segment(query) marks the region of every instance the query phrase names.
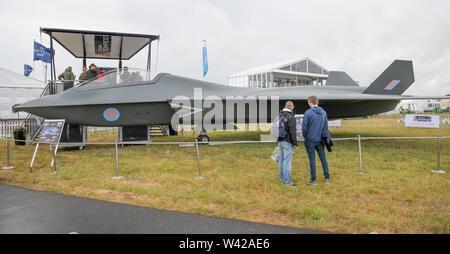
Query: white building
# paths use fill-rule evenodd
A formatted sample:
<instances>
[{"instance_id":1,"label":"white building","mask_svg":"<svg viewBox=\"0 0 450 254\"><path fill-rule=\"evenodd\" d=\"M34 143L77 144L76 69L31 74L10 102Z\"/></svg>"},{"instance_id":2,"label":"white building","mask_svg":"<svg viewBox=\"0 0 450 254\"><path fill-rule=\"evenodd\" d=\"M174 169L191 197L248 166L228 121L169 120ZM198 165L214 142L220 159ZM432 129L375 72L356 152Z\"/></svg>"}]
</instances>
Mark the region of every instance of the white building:
<instances>
[{"instance_id":1,"label":"white building","mask_svg":"<svg viewBox=\"0 0 450 254\"><path fill-rule=\"evenodd\" d=\"M228 84L231 86L256 88L255 87L263 88L272 87L300 86L301 85L325 85L329 71L309 58L300 59L278 63L265 65L237 73L228 76Z\"/></svg>"},{"instance_id":2,"label":"white building","mask_svg":"<svg viewBox=\"0 0 450 254\"><path fill-rule=\"evenodd\" d=\"M45 87L45 83L36 79L26 77L22 74L15 73L2 68L0 68L0 119L9 119L18 118L17 114L12 112L12 105L23 103L39 97L43 91ZM25 117L27 113L22 113L21 118Z\"/></svg>"}]
</instances>

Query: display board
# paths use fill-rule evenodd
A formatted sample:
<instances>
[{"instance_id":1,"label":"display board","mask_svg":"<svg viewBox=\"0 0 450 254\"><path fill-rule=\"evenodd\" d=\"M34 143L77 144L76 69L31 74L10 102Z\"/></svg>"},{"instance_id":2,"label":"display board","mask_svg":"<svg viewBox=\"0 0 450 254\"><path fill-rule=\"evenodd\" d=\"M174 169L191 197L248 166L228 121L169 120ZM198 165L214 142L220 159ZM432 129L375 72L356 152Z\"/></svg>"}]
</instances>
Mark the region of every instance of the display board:
<instances>
[{"instance_id":1,"label":"display board","mask_svg":"<svg viewBox=\"0 0 450 254\"><path fill-rule=\"evenodd\" d=\"M95 42L94 48L96 56L97 55L99 55L109 57L111 52L111 36L107 36L95 35L94 38L95 38L94 42Z\"/></svg>"},{"instance_id":2,"label":"display board","mask_svg":"<svg viewBox=\"0 0 450 254\"><path fill-rule=\"evenodd\" d=\"M422 115L412 114L409 114L405 115L405 126L408 127L416 127L435 128L439 128L440 124L440 116L436 115Z\"/></svg>"},{"instance_id":3,"label":"display board","mask_svg":"<svg viewBox=\"0 0 450 254\"><path fill-rule=\"evenodd\" d=\"M59 143L59 142L62 132L64 126L65 120L44 120L41 131L40 132L39 139L38 143L54 143L52 144Z\"/></svg>"},{"instance_id":4,"label":"display board","mask_svg":"<svg viewBox=\"0 0 450 254\"><path fill-rule=\"evenodd\" d=\"M296 121L296 126L297 140L299 141L303 141L304 139L302 135L302 124L304 115L303 114L301 115L295 115Z\"/></svg>"},{"instance_id":5,"label":"display board","mask_svg":"<svg viewBox=\"0 0 450 254\"><path fill-rule=\"evenodd\" d=\"M57 150L65 122L64 118L59 120L44 120L41 130L39 134L39 140L38 140L30 166L30 172L32 172L33 165L38 151L39 146L41 143L45 143L56 144L56 145L52 153L52 159L51 166L55 170L51 173L56 175L56 166L55 159Z\"/></svg>"},{"instance_id":6,"label":"display board","mask_svg":"<svg viewBox=\"0 0 450 254\"><path fill-rule=\"evenodd\" d=\"M296 116L295 114L296 124L296 129L297 137L297 141L304 141L304 138L302 134L302 126L304 115L302 114L297 114ZM341 120L336 120L338 121L328 121L329 127L331 122L332 125L330 126L341 126ZM279 124L278 120L278 116L273 123L274 125L278 125ZM272 130L272 134L273 133L276 131Z\"/></svg>"}]
</instances>

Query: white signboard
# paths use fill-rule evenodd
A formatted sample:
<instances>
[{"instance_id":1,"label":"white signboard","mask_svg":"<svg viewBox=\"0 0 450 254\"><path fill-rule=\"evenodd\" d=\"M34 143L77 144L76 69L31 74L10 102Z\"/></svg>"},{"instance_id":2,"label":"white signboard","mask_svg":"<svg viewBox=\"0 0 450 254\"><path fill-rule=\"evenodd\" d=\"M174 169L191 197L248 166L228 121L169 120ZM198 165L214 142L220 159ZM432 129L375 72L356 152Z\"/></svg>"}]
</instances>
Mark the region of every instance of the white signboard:
<instances>
[{"instance_id":1,"label":"white signboard","mask_svg":"<svg viewBox=\"0 0 450 254\"><path fill-rule=\"evenodd\" d=\"M341 120L335 120L333 121L328 121L328 126L334 126L336 127L341 126L342 122L341 124Z\"/></svg>"},{"instance_id":2,"label":"white signboard","mask_svg":"<svg viewBox=\"0 0 450 254\"><path fill-rule=\"evenodd\" d=\"M301 115L295 115L296 120L296 124L297 140L299 141L303 141L304 139L302 135L302 124L304 115L303 114Z\"/></svg>"},{"instance_id":3,"label":"white signboard","mask_svg":"<svg viewBox=\"0 0 450 254\"><path fill-rule=\"evenodd\" d=\"M410 114L406 114L405 117L405 126L408 127L418 127L435 128L439 128L440 122L440 116L436 115L422 115Z\"/></svg>"}]
</instances>

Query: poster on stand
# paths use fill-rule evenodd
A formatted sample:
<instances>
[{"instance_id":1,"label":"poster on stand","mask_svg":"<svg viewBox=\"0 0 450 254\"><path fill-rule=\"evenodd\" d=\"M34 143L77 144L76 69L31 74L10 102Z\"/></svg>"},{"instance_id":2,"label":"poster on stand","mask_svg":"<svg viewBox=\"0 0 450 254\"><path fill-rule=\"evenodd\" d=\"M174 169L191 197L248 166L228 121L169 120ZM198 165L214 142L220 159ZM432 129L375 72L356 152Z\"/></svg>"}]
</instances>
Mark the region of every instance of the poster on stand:
<instances>
[{"instance_id":1,"label":"poster on stand","mask_svg":"<svg viewBox=\"0 0 450 254\"><path fill-rule=\"evenodd\" d=\"M59 143L62 132L64 126L65 120L44 120L44 122L41 129L39 137L39 143L50 143L55 144Z\"/></svg>"}]
</instances>

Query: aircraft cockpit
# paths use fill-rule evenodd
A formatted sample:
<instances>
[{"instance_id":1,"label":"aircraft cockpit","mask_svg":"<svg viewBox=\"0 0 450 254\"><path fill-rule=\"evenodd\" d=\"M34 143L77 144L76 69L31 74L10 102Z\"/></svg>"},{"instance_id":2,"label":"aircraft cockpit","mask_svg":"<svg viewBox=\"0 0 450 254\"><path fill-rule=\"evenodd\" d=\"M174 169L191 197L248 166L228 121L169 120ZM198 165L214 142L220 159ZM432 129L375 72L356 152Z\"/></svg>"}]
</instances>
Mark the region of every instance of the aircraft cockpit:
<instances>
[{"instance_id":1,"label":"aircraft cockpit","mask_svg":"<svg viewBox=\"0 0 450 254\"><path fill-rule=\"evenodd\" d=\"M103 73L92 79L79 84L76 88L81 90L96 89L106 87L119 86L138 85L147 84L157 75L152 71L140 69L128 68L124 67L122 70L116 69Z\"/></svg>"}]
</instances>

